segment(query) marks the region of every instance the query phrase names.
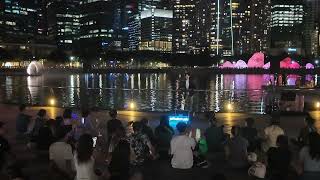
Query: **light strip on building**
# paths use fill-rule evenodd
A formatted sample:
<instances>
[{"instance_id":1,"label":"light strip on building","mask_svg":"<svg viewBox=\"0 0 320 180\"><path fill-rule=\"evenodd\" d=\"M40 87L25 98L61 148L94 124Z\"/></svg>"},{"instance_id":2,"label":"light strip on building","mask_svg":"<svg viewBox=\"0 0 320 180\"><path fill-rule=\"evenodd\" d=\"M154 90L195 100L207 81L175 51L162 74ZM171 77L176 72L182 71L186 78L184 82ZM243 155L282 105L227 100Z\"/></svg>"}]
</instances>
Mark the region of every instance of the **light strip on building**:
<instances>
[{"instance_id":1,"label":"light strip on building","mask_svg":"<svg viewBox=\"0 0 320 180\"><path fill-rule=\"evenodd\" d=\"M218 11L217 15L218 13L217 20L217 33L216 44L217 50L216 48L217 52L216 54L218 55L219 53L219 46L220 32L219 33L220 29L220 0L218 0Z\"/></svg>"},{"instance_id":2,"label":"light strip on building","mask_svg":"<svg viewBox=\"0 0 320 180\"><path fill-rule=\"evenodd\" d=\"M231 24L230 22L231 34L231 51L233 57L234 54L234 41L233 26L233 15L232 4L232 0L230 0L230 16Z\"/></svg>"}]
</instances>

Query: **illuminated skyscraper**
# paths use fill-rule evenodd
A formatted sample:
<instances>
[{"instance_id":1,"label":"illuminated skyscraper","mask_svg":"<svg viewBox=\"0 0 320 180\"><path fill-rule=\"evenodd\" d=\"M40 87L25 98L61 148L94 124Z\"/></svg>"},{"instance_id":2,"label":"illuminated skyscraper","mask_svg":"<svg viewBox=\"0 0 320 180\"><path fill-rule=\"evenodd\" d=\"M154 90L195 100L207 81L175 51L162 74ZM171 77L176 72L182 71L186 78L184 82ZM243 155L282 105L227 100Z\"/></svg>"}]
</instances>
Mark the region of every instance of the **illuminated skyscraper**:
<instances>
[{"instance_id":1,"label":"illuminated skyscraper","mask_svg":"<svg viewBox=\"0 0 320 180\"><path fill-rule=\"evenodd\" d=\"M303 25L304 11L304 7L301 0L293 0L289 1L285 0L272 0L271 13L271 48L281 48L285 50L290 50L290 52L295 51L294 53L303 54L303 48L302 44L303 40Z\"/></svg>"},{"instance_id":2,"label":"illuminated skyscraper","mask_svg":"<svg viewBox=\"0 0 320 180\"><path fill-rule=\"evenodd\" d=\"M250 54L261 51L264 52L268 50L270 46L270 41L271 29L270 25L271 21L271 0L245 0L244 3L245 5L244 16L242 24L243 24L241 32L241 41L242 53Z\"/></svg>"},{"instance_id":3,"label":"illuminated skyscraper","mask_svg":"<svg viewBox=\"0 0 320 180\"><path fill-rule=\"evenodd\" d=\"M172 24L172 13L169 9L171 5L170 1L166 0L140 0L130 3L132 8L132 13L129 19L128 27L129 29L129 49L133 51L138 50L171 51L167 48L172 49L172 34L170 29Z\"/></svg>"},{"instance_id":4,"label":"illuminated skyscraper","mask_svg":"<svg viewBox=\"0 0 320 180\"><path fill-rule=\"evenodd\" d=\"M175 0L174 4L173 5L173 27L174 31L173 36L173 49L175 53L194 53L195 48L196 44L195 38L196 16L196 0Z\"/></svg>"},{"instance_id":5,"label":"illuminated skyscraper","mask_svg":"<svg viewBox=\"0 0 320 180\"><path fill-rule=\"evenodd\" d=\"M31 40L34 40L37 33L36 25L37 23L37 10L38 2L34 0L27 1L15 0L4 0L0 2L0 40L7 42L22 43L26 43Z\"/></svg>"},{"instance_id":6,"label":"illuminated skyscraper","mask_svg":"<svg viewBox=\"0 0 320 180\"><path fill-rule=\"evenodd\" d=\"M74 50L76 42L78 41L78 36L80 29L80 25L79 18L80 20L79 4L80 0L66 0L64 1L48 1L47 8L48 31L49 40L56 43L58 47L66 51L70 51Z\"/></svg>"},{"instance_id":7,"label":"illuminated skyscraper","mask_svg":"<svg viewBox=\"0 0 320 180\"><path fill-rule=\"evenodd\" d=\"M320 37L319 33L320 15L320 1L316 0L304 0L305 9L304 26L304 43L306 55L310 57L318 57L320 53Z\"/></svg>"}]
</instances>

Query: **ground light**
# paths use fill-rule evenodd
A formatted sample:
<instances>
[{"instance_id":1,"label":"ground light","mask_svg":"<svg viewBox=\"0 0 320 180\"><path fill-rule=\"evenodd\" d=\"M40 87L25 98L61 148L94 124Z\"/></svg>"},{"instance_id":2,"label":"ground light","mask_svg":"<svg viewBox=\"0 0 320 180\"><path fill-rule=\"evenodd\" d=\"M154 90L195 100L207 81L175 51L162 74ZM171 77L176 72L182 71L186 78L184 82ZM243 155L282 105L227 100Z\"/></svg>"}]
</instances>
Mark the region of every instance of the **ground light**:
<instances>
[{"instance_id":1,"label":"ground light","mask_svg":"<svg viewBox=\"0 0 320 180\"><path fill-rule=\"evenodd\" d=\"M49 101L49 105L51 106L55 106L56 105L56 101L55 98L50 98Z\"/></svg>"},{"instance_id":2,"label":"ground light","mask_svg":"<svg viewBox=\"0 0 320 180\"><path fill-rule=\"evenodd\" d=\"M130 101L129 103L129 107L132 111L133 110L136 108L136 103L134 101Z\"/></svg>"},{"instance_id":3,"label":"ground light","mask_svg":"<svg viewBox=\"0 0 320 180\"><path fill-rule=\"evenodd\" d=\"M315 105L315 106L318 110L320 107L320 102L316 102Z\"/></svg>"},{"instance_id":4,"label":"ground light","mask_svg":"<svg viewBox=\"0 0 320 180\"><path fill-rule=\"evenodd\" d=\"M233 105L230 103L227 104L227 109L229 112L233 111Z\"/></svg>"}]
</instances>

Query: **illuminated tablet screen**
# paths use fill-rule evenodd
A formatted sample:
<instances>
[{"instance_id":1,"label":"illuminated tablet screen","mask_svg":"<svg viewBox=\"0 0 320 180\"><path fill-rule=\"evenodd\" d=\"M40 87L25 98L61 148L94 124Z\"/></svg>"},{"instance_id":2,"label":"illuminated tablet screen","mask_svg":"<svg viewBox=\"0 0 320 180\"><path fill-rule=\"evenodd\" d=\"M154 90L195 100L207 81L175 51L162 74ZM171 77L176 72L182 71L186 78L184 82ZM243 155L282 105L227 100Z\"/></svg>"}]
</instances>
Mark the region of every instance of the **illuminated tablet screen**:
<instances>
[{"instance_id":1,"label":"illuminated tablet screen","mask_svg":"<svg viewBox=\"0 0 320 180\"><path fill-rule=\"evenodd\" d=\"M176 125L180 122L184 122L188 124L190 120L190 119L188 115L171 115L173 116L169 116L169 123L171 127L176 128Z\"/></svg>"}]
</instances>

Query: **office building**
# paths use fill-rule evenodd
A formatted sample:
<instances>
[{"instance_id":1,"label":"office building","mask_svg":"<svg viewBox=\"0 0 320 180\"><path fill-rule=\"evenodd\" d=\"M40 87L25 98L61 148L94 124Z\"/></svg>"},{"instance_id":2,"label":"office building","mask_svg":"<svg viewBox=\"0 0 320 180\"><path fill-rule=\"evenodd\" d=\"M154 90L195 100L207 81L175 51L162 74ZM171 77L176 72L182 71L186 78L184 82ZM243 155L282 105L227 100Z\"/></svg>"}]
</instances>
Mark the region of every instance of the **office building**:
<instances>
[{"instance_id":1,"label":"office building","mask_svg":"<svg viewBox=\"0 0 320 180\"><path fill-rule=\"evenodd\" d=\"M33 0L28 1L14 0L4 0L0 2L0 41L6 42L21 43L26 43L34 40L37 31L36 27L37 11L37 1Z\"/></svg>"},{"instance_id":2,"label":"office building","mask_svg":"<svg viewBox=\"0 0 320 180\"><path fill-rule=\"evenodd\" d=\"M81 26L80 31L79 44L81 52L87 56L91 54L96 55L102 54L106 51L111 50L121 50L122 46L121 41L118 37L119 34L114 25L114 7L112 1L98 0L85 0L80 2L80 11L81 15L80 22Z\"/></svg>"},{"instance_id":3,"label":"office building","mask_svg":"<svg viewBox=\"0 0 320 180\"><path fill-rule=\"evenodd\" d=\"M196 0L175 0L173 6L173 31L174 29L173 38L173 51L176 53L194 53L194 52L196 48L195 33L196 15Z\"/></svg>"},{"instance_id":4,"label":"office building","mask_svg":"<svg viewBox=\"0 0 320 180\"><path fill-rule=\"evenodd\" d=\"M151 8L152 9L142 11L141 14L141 41L139 46L139 50L149 50L154 51L171 52L172 50L172 22L173 14L172 10L157 9Z\"/></svg>"},{"instance_id":5,"label":"office building","mask_svg":"<svg viewBox=\"0 0 320 180\"><path fill-rule=\"evenodd\" d=\"M73 51L78 40L78 36L80 29L80 21L79 23L80 17L79 7L80 1L78 0L66 0L62 1L52 1L48 2L47 7L48 32L48 39L56 43L58 47L66 51Z\"/></svg>"},{"instance_id":6,"label":"office building","mask_svg":"<svg viewBox=\"0 0 320 180\"><path fill-rule=\"evenodd\" d=\"M271 9L271 48L280 48L284 50L289 50L290 53L296 53L301 54L304 52L303 45L303 28L304 8L303 4L301 0L293 0L289 1L285 0L272 0Z\"/></svg>"}]
</instances>

